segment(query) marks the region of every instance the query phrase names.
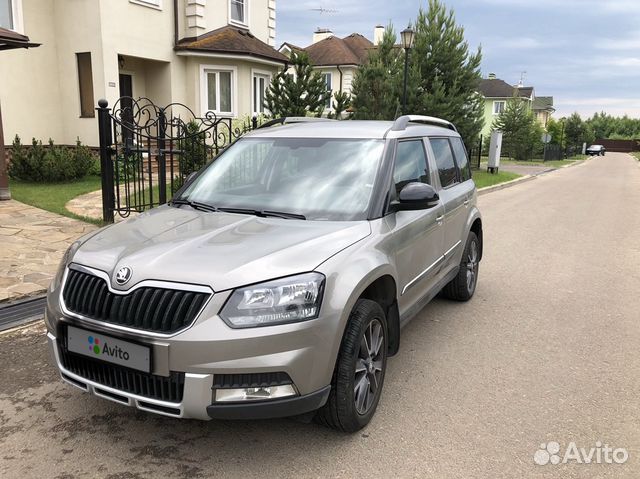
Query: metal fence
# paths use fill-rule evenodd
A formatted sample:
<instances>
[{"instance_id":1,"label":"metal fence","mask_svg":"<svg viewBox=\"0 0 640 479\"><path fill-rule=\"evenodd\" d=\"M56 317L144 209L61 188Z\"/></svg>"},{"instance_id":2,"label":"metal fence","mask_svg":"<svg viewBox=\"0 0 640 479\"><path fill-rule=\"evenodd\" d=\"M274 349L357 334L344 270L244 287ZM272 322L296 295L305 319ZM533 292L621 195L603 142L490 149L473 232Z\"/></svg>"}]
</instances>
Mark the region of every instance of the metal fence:
<instances>
[{"instance_id":1,"label":"metal fence","mask_svg":"<svg viewBox=\"0 0 640 479\"><path fill-rule=\"evenodd\" d=\"M175 103L160 107L147 98L122 97L109 109L107 100L100 100L98 109L103 207L103 221L113 223L116 214L126 218L133 212L140 212L165 203L182 185L189 174L200 169L219 154L228 145L244 134L258 126L258 121L255 117L239 125L233 123L231 118L220 118L211 112L203 117L197 117L192 110L183 104Z\"/></svg>"}]
</instances>

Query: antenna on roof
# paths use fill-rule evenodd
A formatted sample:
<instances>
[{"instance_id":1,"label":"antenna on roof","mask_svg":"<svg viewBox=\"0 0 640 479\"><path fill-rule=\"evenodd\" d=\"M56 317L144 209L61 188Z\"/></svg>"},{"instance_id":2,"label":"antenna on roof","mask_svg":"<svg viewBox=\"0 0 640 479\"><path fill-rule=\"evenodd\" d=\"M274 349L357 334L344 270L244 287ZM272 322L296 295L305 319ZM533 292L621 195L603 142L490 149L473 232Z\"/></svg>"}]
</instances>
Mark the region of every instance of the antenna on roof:
<instances>
[{"instance_id":1,"label":"antenna on roof","mask_svg":"<svg viewBox=\"0 0 640 479\"><path fill-rule=\"evenodd\" d=\"M335 13L339 13L339 11L335 9L324 8L323 6L316 8L311 8L308 10L312 11L316 11L320 13L321 15L324 13L329 13L327 14Z\"/></svg>"},{"instance_id":2,"label":"antenna on roof","mask_svg":"<svg viewBox=\"0 0 640 479\"><path fill-rule=\"evenodd\" d=\"M520 80L518 86L519 88L524 87L524 83L526 76L527 71L522 71L521 74Z\"/></svg>"}]
</instances>

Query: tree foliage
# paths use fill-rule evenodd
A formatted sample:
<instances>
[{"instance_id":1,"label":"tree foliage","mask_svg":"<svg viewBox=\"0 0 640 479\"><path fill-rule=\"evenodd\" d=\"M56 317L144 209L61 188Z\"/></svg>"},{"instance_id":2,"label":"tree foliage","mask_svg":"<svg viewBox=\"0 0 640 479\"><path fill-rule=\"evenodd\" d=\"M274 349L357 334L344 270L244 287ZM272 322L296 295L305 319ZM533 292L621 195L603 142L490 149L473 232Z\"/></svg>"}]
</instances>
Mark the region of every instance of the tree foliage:
<instances>
[{"instance_id":1,"label":"tree foliage","mask_svg":"<svg viewBox=\"0 0 640 479\"><path fill-rule=\"evenodd\" d=\"M326 85L321 74L313 69L307 54L292 52L290 60L295 73L291 75L284 70L273 77L265 95L265 106L271 113L272 117L299 116L306 116L308 112L320 117L325 107L327 96Z\"/></svg>"},{"instance_id":2,"label":"tree foliage","mask_svg":"<svg viewBox=\"0 0 640 479\"><path fill-rule=\"evenodd\" d=\"M543 132L542 127L536 119L525 101L517 97L508 101L504 111L493 121L492 130L501 130L503 134L502 149L511 157L517 160L528 160L532 158L536 147L540 145Z\"/></svg>"},{"instance_id":3,"label":"tree foliage","mask_svg":"<svg viewBox=\"0 0 640 479\"><path fill-rule=\"evenodd\" d=\"M392 120L398 115L400 104L400 82L402 78L403 63L401 59L401 52L395 46L396 34L393 26L389 25L386 29L382 40L377 49L370 52L368 61L357 70L352 85L354 119L385 120Z\"/></svg>"},{"instance_id":4,"label":"tree foliage","mask_svg":"<svg viewBox=\"0 0 640 479\"><path fill-rule=\"evenodd\" d=\"M418 93L408 101L409 112L440 117L453 121L466 143L474 144L479 135L484 123L484 98L477 92L481 77L480 67L482 55L479 47L475 53L470 53L468 45L464 38L464 28L456 24L454 12L450 10L439 0L429 0L428 10L420 9L415 26L416 34L414 47L410 53L410 62L418 67L421 78Z\"/></svg>"},{"instance_id":5,"label":"tree foliage","mask_svg":"<svg viewBox=\"0 0 640 479\"><path fill-rule=\"evenodd\" d=\"M592 143L595 139L595 134L592 126L582 120L579 114L575 111L564 123L564 130L565 144L566 148L580 149L583 143Z\"/></svg>"},{"instance_id":6,"label":"tree foliage","mask_svg":"<svg viewBox=\"0 0 640 479\"><path fill-rule=\"evenodd\" d=\"M342 91L336 91L333 96L334 101L332 102L333 113L328 114L330 118L342 119L342 114L351 106L352 97L348 92Z\"/></svg>"},{"instance_id":7,"label":"tree foliage","mask_svg":"<svg viewBox=\"0 0 640 479\"><path fill-rule=\"evenodd\" d=\"M619 139L640 139L640 119L635 118L631 118L627 115L620 117L615 117L604 112L596 113L584 122L593 128L595 138Z\"/></svg>"},{"instance_id":8,"label":"tree foliage","mask_svg":"<svg viewBox=\"0 0 640 479\"><path fill-rule=\"evenodd\" d=\"M407 96L407 111L402 113L420 114L441 117L451 121L457 126L466 143L475 142L483 126L484 99L477 93L480 77L481 50L471 53L465 40L463 27L456 24L453 10L448 10L440 0L430 0L427 10L420 8L414 27L416 32L414 46L410 51ZM396 35L391 25L386 31L381 44L370 56L369 61L356 74L353 85L355 118L392 120L399 114L402 101L405 57L404 51L394 46Z\"/></svg>"}]
</instances>

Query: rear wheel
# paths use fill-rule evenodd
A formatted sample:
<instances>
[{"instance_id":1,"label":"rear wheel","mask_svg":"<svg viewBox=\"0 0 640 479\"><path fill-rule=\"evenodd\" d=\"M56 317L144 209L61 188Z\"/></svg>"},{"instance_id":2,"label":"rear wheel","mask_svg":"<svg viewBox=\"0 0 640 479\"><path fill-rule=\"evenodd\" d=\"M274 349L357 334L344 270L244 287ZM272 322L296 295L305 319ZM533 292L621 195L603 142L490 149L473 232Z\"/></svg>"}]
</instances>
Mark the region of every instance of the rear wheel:
<instances>
[{"instance_id":1,"label":"rear wheel","mask_svg":"<svg viewBox=\"0 0 640 479\"><path fill-rule=\"evenodd\" d=\"M366 426L374 415L382 390L386 367L388 343L387 338L387 323L385 314L379 304L373 301L364 299L357 302L351 313L342 341L332 380L331 391L327 402L316 414L316 422L343 432L354 432Z\"/></svg>"},{"instance_id":2,"label":"rear wheel","mask_svg":"<svg viewBox=\"0 0 640 479\"><path fill-rule=\"evenodd\" d=\"M454 279L443 288L443 295L448 298L459 301L467 301L473 296L477 283L479 269L480 251L479 239L474 232L470 232L465 247L460 264L458 273Z\"/></svg>"}]
</instances>

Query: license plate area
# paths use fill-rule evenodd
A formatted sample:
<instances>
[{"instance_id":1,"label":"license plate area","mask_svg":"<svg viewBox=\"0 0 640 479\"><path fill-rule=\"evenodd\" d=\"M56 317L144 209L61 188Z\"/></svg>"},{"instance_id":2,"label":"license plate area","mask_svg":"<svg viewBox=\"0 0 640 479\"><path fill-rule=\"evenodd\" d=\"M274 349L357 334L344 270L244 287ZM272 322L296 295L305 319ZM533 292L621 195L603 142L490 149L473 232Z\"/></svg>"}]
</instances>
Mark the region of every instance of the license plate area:
<instances>
[{"instance_id":1,"label":"license plate area","mask_svg":"<svg viewBox=\"0 0 640 479\"><path fill-rule=\"evenodd\" d=\"M67 348L69 352L82 355L95 360L102 361L149 373L151 370L151 347L116 338L112 336L71 326L67 326Z\"/></svg>"}]
</instances>

